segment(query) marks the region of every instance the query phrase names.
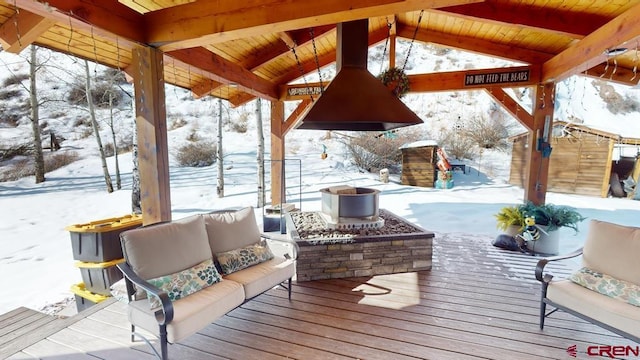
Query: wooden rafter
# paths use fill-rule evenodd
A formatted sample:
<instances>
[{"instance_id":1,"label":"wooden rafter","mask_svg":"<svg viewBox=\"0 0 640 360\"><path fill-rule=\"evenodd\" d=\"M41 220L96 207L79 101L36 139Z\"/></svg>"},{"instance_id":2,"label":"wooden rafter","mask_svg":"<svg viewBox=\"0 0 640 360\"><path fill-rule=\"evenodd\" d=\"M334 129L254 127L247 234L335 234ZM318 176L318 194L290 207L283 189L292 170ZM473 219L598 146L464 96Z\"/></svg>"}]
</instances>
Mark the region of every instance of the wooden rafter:
<instances>
[{"instance_id":1,"label":"wooden rafter","mask_svg":"<svg viewBox=\"0 0 640 360\"><path fill-rule=\"evenodd\" d=\"M262 7L256 0L251 7L240 1L218 2L197 2L156 11L145 15L145 22L148 31L146 42L165 51L201 46L245 37L256 36L266 32L271 33L306 27L310 24L319 25L328 25L346 21L439 7L474 3L482 0L327 0L319 2L305 1L272 0Z\"/></svg>"},{"instance_id":2,"label":"wooden rafter","mask_svg":"<svg viewBox=\"0 0 640 360\"><path fill-rule=\"evenodd\" d=\"M598 79L601 79L625 85L635 86L640 84L640 72L637 68L634 75L633 70L621 66L617 66L612 62L609 64L600 64L581 74Z\"/></svg>"},{"instance_id":3,"label":"wooden rafter","mask_svg":"<svg viewBox=\"0 0 640 360\"><path fill-rule=\"evenodd\" d=\"M38 15L25 10L19 10L16 14L6 21L0 28L0 44L6 52L19 53L35 41L43 33L53 26L55 21Z\"/></svg>"},{"instance_id":4,"label":"wooden rafter","mask_svg":"<svg viewBox=\"0 0 640 360\"><path fill-rule=\"evenodd\" d=\"M64 23L70 23L76 28L91 31L98 35L111 39L119 38L121 42L129 41L140 43L145 43L144 21L142 15L115 0L88 1L78 0L49 0L44 2L29 0L14 0L15 6L41 16ZM132 42L131 47L135 46Z\"/></svg>"},{"instance_id":5,"label":"wooden rafter","mask_svg":"<svg viewBox=\"0 0 640 360\"><path fill-rule=\"evenodd\" d=\"M278 98L278 90L276 85L269 81L259 77L250 71L203 48L184 49L170 52L169 56L210 73L211 79L228 85L234 83L245 92L257 96L270 100L274 100Z\"/></svg>"},{"instance_id":6,"label":"wooden rafter","mask_svg":"<svg viewBox=\"0 0 640 360\"><path fill-rule=\"evenodd\" d=\"M558 82L572 75L579 74L606 61L605 51L608 49L616 48L625 43L636 39L640 37L640 27L637 22L640 17L640 4L637 4L584 38L575 45L563 51L543 64L543 73L542 77L544 82Z\"/></svg>"},{"instance_id":7,"label":"wooden rafter","mask_svg":"<svg viewBox=\"0 0 640 360\"><path fill-rule=\"evenodd\" d=\"M427 43L433 43L466 51L493 56L505 59L532 64L539 64L552 58L554 54L549 54L528 49L516 47L470 37L460 36L456 36L439 32L420 29L417 33L416 40ZM398 36L411 39L415 30L415 26L408 26L405 24L398 24L397 27Z\"/></svg>"},{"instance_id":8,"label":"wooden rafter","mask_svg":"<svg viewBox=\"0 0 640 360\"><path fill-rule=\"evenodd\" d=\"M498 87L489 87L484 90L498 103L502 105L503 109L507 111L511 115L530 131L532 131L534 124L533 116L528 110L524 108L507 93L502 88Z\"/></svg>"},{"instance_id":9,"label":"wooden rafter","mask_svg":"<svg viewBox=\"0 0 640 360\"><path fill-rule=\"evenodd\" d=\"M584 37L612 19L608 17L593 13L581 13L579 17L573 11L546 8L533 3L529 5L519 4L517 10L506 4L497 7L495 3L484 2L460 6L446 7L434 11L471 18L502 25L508 25L526 27L531 29L565 34L579 39Z\"/></svg>"},{"instance_id":10,"label":"wooden rafter","mask_svg":"<svg viewBox=\"0 0 640 360\"><path fill-rule=\"evenodd\" d=\"M282 127L282 134L284 135L295 126L302 116L310 107L314 103L308 98L303 100L289 116L285 121Z\"/></svg>"}]
</instances>

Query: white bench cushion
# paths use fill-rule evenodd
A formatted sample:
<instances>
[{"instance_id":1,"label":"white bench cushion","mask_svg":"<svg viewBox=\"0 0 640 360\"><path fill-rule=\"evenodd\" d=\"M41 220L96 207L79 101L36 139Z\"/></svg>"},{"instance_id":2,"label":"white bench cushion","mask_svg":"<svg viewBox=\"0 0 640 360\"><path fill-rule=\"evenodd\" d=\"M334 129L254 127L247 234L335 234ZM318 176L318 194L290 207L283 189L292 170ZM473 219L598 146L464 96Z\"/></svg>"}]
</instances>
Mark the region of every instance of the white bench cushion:
<instances>
[{"instance_id":1,"label":"white bench cushion","mask_svg":"<svg viewBox=\"0 0 640 360\"><path fill-rule=\"evenodd\" d=\"M170 343L175 343L195 333L244 302L245 296L242 284L229 280L224 280L181 299L173 302L174 312L174 319L167 327L167 338ZM154 334L159 337L159 328L154 314L150 309L147 299L128 303L128 315L131 322Z\"/></svg>"},{"instance_id":2,"label":"white bench cushion","mask_svg":"<svg viewBox=\"0 0 640 360\"><path fill-rule=\"evenodd\" d=\"M243 284L246 298L249 299L260 294L265 291L287 280L293 276L295 272L294 263L292 260L288 260L277 256L272 259L239 271L224 276L223 278Z\"/></svg>"}]
</instances>

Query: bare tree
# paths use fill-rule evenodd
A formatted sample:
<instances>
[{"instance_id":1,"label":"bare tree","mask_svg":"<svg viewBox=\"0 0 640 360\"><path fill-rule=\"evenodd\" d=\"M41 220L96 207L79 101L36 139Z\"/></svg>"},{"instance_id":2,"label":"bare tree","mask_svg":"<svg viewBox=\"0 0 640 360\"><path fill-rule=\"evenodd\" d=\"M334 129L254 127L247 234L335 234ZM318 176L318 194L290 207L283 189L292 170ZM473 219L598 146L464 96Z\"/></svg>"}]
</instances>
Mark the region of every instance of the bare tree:
<instances>
[{"instance_id":1,"label":"bare tree","mask_svg":"<svg viewBox=\"0 0 640 360\"><path fill-rule=\"evenodd\" d=\"M38 68L37 59L37 47L34 45L30 45L30 95L30 103L31 111L30 118L34 140L35 183L40 183L45 181L45 174L44 159L40 129L39 116L39 106L37 93L36 76Z\"/></svg>"},{"instance_id":2,"label":"bare tree","mask_svg":"<svg viewBox=\"0 0 640 360\"><path fill-rule=\"evenodd\" d=\"M217 189L217 196L220 198L224 197L224 174L223 155L222 142L223 138L222 123L223 122L222 115L222 99L218 98L218 112L217 135L218 140L217 145Z\"/></svg>"},{"instance_id":3,"label":"bare tree","mask_svg":"<svg viewBox=\"0 0 640 360\"><path fill-rule=\"evenodd\" d=\"M256 124L258 141L257 148L258 190L258 198L257 207L260 208L264 207L265 203L265 178L264 155L265 146L263 128L263 123L261 105L261 99L257 97L256 102Z\"/></svg>"},{"instance_id":4,"label":"bare tree","mask_svg":"<svg viewBox=\"0 0 640 360\"><path fill-rule=\"evenodd\" d=\"M107 189L109 193L113 192L113 187L106 160L105 152L104 149L99 132L99 128L95 113L95 108L92 95L91 94L91 77L89 68L89 64L87 60L85 60L85 68L86 80L85 84L86 96L90 116L92 125L100 154L105 181Z\"/></svg>"}]
</instances>

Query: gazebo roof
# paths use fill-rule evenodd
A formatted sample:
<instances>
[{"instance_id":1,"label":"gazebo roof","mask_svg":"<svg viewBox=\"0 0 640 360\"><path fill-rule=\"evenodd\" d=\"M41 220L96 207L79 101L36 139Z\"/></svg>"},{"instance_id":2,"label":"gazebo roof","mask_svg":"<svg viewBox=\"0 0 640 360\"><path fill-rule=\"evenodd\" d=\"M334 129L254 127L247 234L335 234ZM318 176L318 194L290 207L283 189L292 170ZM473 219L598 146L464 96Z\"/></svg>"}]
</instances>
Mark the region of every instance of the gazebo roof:
<instances>
[{"instance_id":1,"label":"gazebo roof","mask_svg":"<svg viewBox=\"0 0 640 360\"><path fill-rule=\"evenodd\" d=\"M540 83L558 81L571 75L581 73L633 85L637 84L638 44L640 33L640 0L613 2L609 0L568 0L536 1L514 0L381 0L351 1L333 0L320 2L273 0L237 1L153 0L50 0L46 2L27 0L0 0L0 43L5 51L18 52L32 43L131 72L132 50L138 44L156 47L164 52L164 81L188 89L198 96L215 95L239 106L257 96L271 100L284 98L283 86L300 77L336 60L336 23L369 17L369 45L384 41L390 35L469 51L511 60L536 67ZM621 55L614 49L628 49ZM428 91L430 85L424 85L420 90Z\"/></svg>"}]
</instances>

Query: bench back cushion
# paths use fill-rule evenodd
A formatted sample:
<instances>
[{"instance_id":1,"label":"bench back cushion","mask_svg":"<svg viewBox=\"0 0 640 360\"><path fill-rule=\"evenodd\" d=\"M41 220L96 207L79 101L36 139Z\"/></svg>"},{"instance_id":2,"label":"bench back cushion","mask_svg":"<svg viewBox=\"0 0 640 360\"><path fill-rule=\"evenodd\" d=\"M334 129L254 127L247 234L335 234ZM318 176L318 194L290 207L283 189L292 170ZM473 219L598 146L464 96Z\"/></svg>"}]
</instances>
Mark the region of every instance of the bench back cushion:
<instances>
[{"instance_id":1,"label":"bench back cushion","mask_svg":"<svg viewBox=\"0 0 640 360\"><path fill-rule=\"evenodd\" d=\"M247 207L240 210L234 211L213 212L208 214L203 215L211 249L212 254L220 253L245 247L260 242L260 232L255 217L254 211L252 207Z\"/></svg>"},{"instance_id":2,"label":"bench back cushion","mask_svg":"<svg viewBox=\"0 0 640 360\"><path fill-rule=\"evenodd\" d=\"M640 285L640 228L620 225L598 220L591 220L589 227L589 231L585 242L583 256L583 266L601 273L609 275L617 279Z\"/></svg>"},{"instance_id":3,"label":"bench back cushion","mask_svg":"<svg viewBox=\"0 0 640 360\"><path fill-rule=\"evenodd\" d=\"M126 260L137 274L144 279L150 279L179 272L194 266L212 257L204 224L204 220L201 215L195 215L170 222L151 225L126 231L121 234L121 241Z\"/></svg>"}]
</instances>

